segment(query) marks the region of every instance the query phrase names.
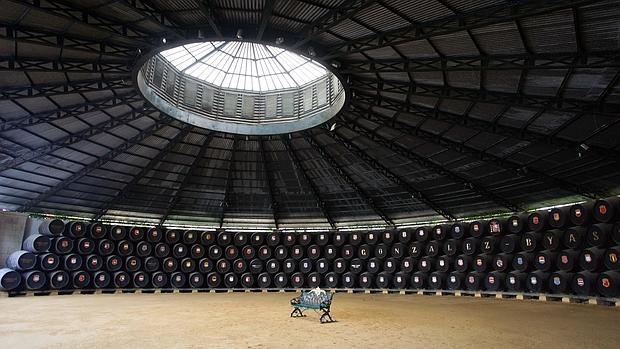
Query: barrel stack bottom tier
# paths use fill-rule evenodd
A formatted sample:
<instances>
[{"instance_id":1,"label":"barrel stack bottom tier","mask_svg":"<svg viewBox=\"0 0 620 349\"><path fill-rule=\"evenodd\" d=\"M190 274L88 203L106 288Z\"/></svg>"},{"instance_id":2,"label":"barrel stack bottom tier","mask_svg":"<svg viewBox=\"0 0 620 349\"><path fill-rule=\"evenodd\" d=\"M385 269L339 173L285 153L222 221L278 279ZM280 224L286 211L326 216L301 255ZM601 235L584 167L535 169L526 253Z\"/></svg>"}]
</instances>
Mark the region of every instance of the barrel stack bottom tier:
<instances>
[{"instance_id":1,"label":"barrel stack bottom tier","mask_svg":"<svg viewBox=\"0 0 620 349\"><path fill-rule=\"evenodd\" d=\"M566 295L613 298L620 296L620 199L615 197L548 210L514 215L510 217L390 230L318 232L253 232L217 230L200 231L139 227L47 219L38 221L38 228L23 241L22 250L13 252L7 259L7 268L0 269L0 289L8 291L38 291L83 289L292 289L303 288L429 290L506 292Z\"/></svg>"}]
</instances>

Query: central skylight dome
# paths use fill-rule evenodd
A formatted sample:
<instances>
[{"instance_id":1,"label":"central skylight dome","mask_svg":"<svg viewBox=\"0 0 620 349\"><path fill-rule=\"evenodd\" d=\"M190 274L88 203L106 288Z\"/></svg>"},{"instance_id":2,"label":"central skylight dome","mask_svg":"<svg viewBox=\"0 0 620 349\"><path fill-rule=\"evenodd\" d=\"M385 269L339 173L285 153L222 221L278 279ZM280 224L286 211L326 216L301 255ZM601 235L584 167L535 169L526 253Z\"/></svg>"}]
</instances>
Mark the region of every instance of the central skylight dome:
<instances>
[{"instance_id":1,"label":"central skylight dome","mask_svg":"<svg viewBox=\"0 0 620 349\"><path fill-rule=\"evenodd\" d=\"M163 112L182 121L208 129L224 132L251 135L267 135L289 133L314 127L328 121L340 111L346 101L346 92L338 77L317 61L285 49L264 44L238 41L206 41L173 47L149 56L137 72L136 81L143 96Z\"/></svg>"},{"instance_id":2,"label":"central skylight dome","mask_svg":"<svg viewBox=\"0 0 620 349\"><path fill-rule=\"evenodd\" d=\"M219 42L211 42L195 43L173 48L162 52L161 55L172 64L181 72L222 88L253 92L261 92L281 90L301 87L326 75L328 70L310 59L280 48L267 45L249 42Z\"/></svg>"}]
</instances>

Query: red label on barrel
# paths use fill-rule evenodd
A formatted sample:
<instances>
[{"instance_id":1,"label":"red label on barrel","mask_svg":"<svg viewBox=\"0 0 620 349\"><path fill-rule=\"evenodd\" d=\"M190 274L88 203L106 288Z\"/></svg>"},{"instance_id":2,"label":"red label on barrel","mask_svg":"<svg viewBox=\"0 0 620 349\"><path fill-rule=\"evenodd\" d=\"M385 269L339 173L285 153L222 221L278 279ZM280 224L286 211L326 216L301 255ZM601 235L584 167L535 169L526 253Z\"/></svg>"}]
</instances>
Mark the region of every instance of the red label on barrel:
<instances>
[{"instance_id":1,"label":"red label on barrel","mask_svg":"<svg viewBox=\"0 0 620 349\"><path fill-rule=\"evenodd\" d=\"M538 216L534 216L532 220L533 224L539 225L537 224L539 224L539 220Z\"/></svg>"},{"instance_id":2,"label":"red label on barrel","mask_svg":"<svg viewBox=\"0 0 620 349\"><path fill-rule=\"evenodd\" d=\"M582 216L582 213L580 209L575 209L574 215L579 218L580 217Z\"/></svg>"},{"instance_id":3,"label":"red label on barrel","mask_svg":"<svg viewBox=\"0 0 620 349\"><path fill-rule=\"evenodd\" d=\"M562 254L561 259L562 264L567 264L568 262L568 257L567 255L563 255Z\"/></svg>"},{"instance_id":4,"label":"red label on barrel","mask_svg":"<svg viewBox=\"0 0 620 349\"><path fill-rule=\"evenodd\" d=\"M599 213L603 215L607 213L607 206L603 204L601 205L599 205Z\"/></svg>"},{"instance_id":5,"label":"red label on barrel","mask_svg":"<svg viewBox=\"0 0 620 349\"><path fill-rule=\"evenodd\" d=\"M618 262L618 258L616 254L615 253L611 253L610 252L609 257L610 262L615 263L617 263Z\"/></svg>"},{"instance_id":6,"label":"red label on barrel","mask_svg":"<svg viewBox=\"0 0 620 349\"><path fill-rule=\"evenodd\" d=\"M607 278L603 278L602 280L601 278L601 283L603 287L608 288L611 286L610 280Z\"/></svg>"},{"instance_id":7,"label":"red label on barrel","mask_svg":"<svg viewBox=\"0 0 620 349\"><path fill-rule=\"evenodd\" d=\"M553 215L553 219L556 221L560 221L560 214L557 212L556 211Z\"/></svg>"}]
</instances>

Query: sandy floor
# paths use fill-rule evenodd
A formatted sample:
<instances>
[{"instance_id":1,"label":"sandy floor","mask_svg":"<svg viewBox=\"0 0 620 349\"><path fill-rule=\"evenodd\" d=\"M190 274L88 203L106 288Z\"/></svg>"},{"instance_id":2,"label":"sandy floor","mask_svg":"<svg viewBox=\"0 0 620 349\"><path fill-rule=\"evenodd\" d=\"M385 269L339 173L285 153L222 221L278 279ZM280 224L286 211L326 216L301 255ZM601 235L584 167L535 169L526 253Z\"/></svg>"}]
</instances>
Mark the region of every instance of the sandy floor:
<instances>
[{"instance_id":1,"label":"sandy floor","mask_svg":"<svg viewBox=\"0 0 620 349\"><path fill-rule=\"evenodd\" d=\"M316 314L310 311L307 318L290 318L288 302L294 293L232 293L228 294L151 294L84 295L39 297L0 298L0 348L247 348L444 348L448 347L471 348L617 348L620 340L620 310L613 307L503 300L408 295L356 294L336 294L331 312L338 322L320 325Z\"/></svg>"}]
</instances>

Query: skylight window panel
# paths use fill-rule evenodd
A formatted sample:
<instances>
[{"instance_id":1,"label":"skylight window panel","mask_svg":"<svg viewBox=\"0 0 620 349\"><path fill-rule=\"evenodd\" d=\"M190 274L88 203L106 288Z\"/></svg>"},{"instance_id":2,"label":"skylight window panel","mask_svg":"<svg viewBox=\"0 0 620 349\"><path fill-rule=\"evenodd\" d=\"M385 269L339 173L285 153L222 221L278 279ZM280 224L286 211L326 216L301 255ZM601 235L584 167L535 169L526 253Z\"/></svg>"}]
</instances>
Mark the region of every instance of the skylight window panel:
<instances>
[{"instance_id":1,"label":"skylight window panel","mask_svg":"<svg viewBox=\"0 0 620 349\"><path fill-rule=\"evenodd\" d=\"M271 46L265 46L269 51L273 57L274 56L275 56L285 51L283 49Z\"/></svg>"}]
</instances>

